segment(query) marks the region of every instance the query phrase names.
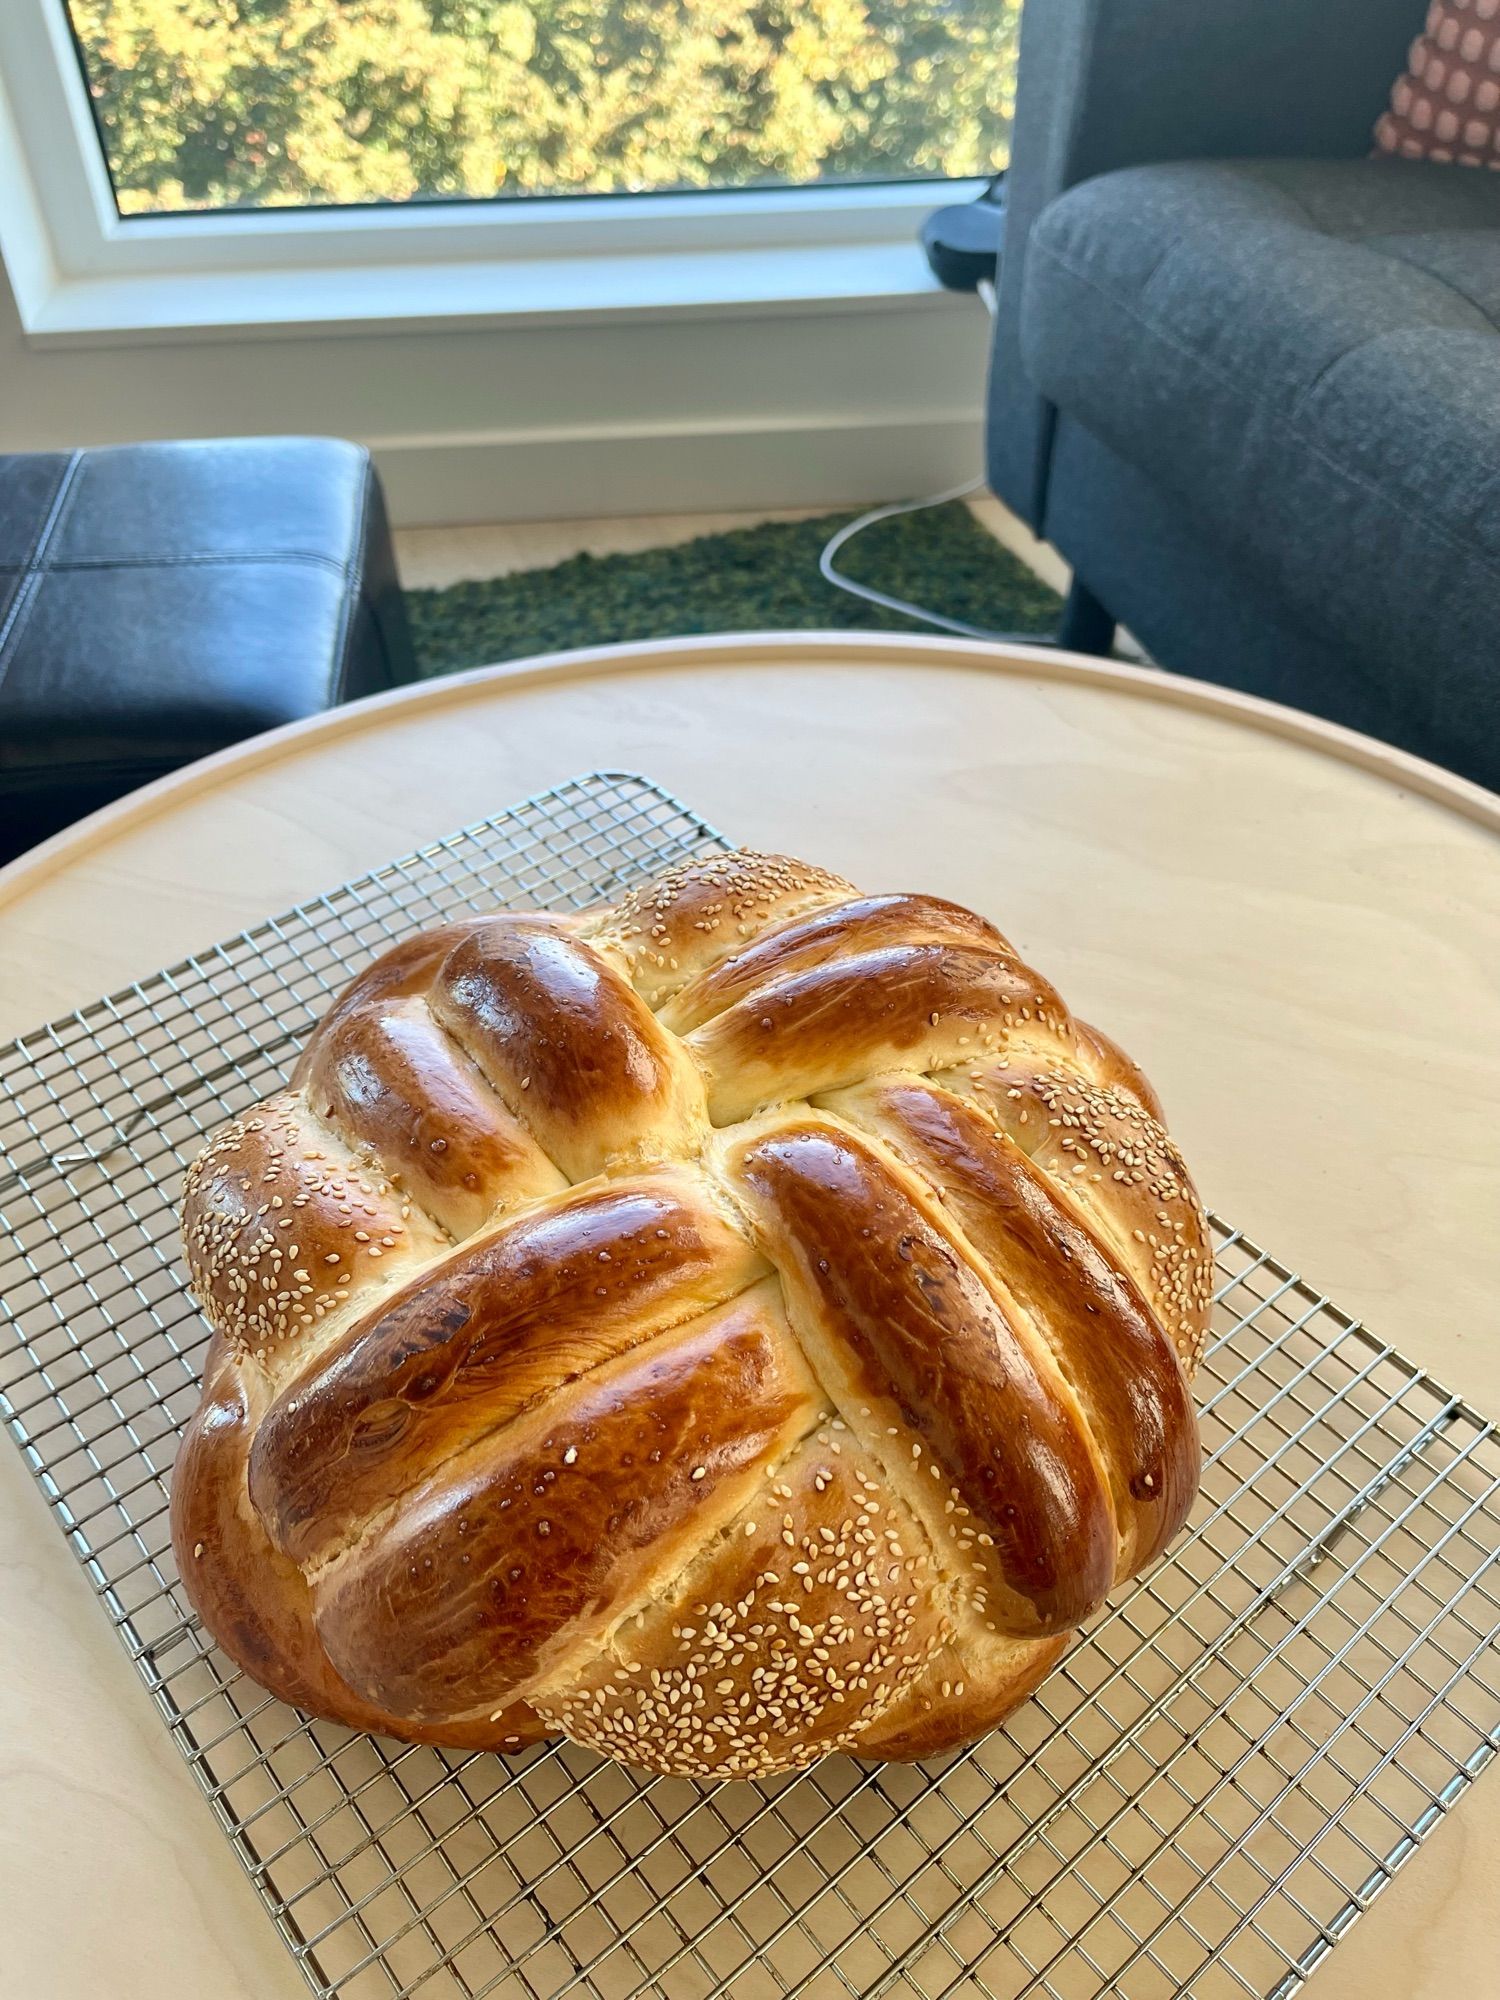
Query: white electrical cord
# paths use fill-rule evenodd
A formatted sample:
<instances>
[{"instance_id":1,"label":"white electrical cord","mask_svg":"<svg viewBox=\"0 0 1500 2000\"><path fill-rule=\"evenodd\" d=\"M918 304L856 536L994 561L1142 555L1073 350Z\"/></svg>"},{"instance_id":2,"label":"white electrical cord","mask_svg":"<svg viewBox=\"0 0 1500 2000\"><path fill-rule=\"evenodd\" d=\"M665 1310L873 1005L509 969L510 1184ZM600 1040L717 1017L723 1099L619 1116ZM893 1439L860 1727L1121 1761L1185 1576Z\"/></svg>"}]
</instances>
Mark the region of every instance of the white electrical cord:
<instances>
[{"instance_id":1,"label":"white electrical cord","mask_svg":"<svg viewBox=\"0 0 1500 2000\"><path fill-rule=\"evenodd\" d=\"M878 522L950 503L981 490L983 482L976 479L928 498L885 504L870 510L840 528L825 545L819 557L820 574L832 585L865 601L961 636L984 639L1016 635L998 635L922 607L860 583L840 572L834 565L834 558L857 534Z\"/></svg>"},{"instance_id":2,"label":"white electrical cord","mask_svg":"<svg viewBox=\"0 0 1500 2000\"><path fill-rule=\"evenodd\" d=\"M983 480L976 480L923 499L886 504L867 511L838 530L825 545L819 557L819 571L834 586L865 601L958 636L993 642L1055 645L1059 642L1051 635L1032 632L1001 632L979 627L920 606L861 583L836 569L833 558L859 533L878 522L948 504L985 489Z\"/></svg>"},{"instance_id":3,"label":"white electrical cord","mask_svg":"<svg viewBox=\"0 0 1500 2000\"><path fill-rule=\"evenodd\" d=\"M985 489L985 482L978 478L941 493L922 499L884 504L862 514L836 532L820 552L819 569L824 579L838 588L865 601L958 636L990 641L1056 644L1049 636L1031 633L995 632L927 609L853 580L835 567L834 558L856 536L877 522L949 504ZM976 289L991 317L996 313L994 285L983 279Z\"/></svg>"}]
</instances>

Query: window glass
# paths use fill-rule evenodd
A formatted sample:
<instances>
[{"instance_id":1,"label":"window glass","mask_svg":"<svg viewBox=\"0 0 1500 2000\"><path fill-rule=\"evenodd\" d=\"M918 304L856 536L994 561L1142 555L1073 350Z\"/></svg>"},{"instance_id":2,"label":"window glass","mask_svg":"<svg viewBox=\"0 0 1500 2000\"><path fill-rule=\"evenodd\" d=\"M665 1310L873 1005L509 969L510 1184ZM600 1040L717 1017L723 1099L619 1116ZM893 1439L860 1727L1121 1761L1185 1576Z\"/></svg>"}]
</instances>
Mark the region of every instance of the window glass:
<instances>
[{"instance_id":1,"label":"window glass","mask_svg":"<svg viewBox=\"0 0 1500 2000\"><path fill-rule=\"evenodd\" d=\"M938 178L991 172L1005 163L1013 98L1018 0L502 0L68 0L69 13L121 213L692 189Z\"/></svg>"}]
</instances>

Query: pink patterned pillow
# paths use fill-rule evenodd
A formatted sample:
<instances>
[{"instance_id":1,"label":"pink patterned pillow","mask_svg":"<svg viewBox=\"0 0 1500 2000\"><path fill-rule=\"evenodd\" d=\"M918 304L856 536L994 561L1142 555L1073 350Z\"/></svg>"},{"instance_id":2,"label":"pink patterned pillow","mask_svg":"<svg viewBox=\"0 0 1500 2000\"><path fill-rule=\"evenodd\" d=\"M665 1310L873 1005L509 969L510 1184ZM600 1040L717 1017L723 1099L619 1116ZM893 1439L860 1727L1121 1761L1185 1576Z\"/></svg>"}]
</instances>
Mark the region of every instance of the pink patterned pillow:
<instances>
[{"instance_id":1,"label":"pink patterned pillow","mask_svg":"<svg viewBox=\"0 0 1500 2000\"><path fill-rule=\"evenodd\" d=\"M1389 111L1383 113L1375 129L1377 151L1404 157L1500 169L1500 0L1431 0L1424 32L1411 46L1408 71L1394 84Z\"/></svg>"}]
</instances>

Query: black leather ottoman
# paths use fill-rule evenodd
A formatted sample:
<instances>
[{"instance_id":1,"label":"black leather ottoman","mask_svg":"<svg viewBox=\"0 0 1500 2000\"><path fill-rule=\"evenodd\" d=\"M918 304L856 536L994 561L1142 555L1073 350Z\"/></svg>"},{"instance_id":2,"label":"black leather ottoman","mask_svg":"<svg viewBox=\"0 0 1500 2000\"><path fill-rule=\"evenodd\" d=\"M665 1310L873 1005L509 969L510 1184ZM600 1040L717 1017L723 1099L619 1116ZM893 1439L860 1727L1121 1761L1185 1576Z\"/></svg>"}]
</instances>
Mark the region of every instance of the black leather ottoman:
<instances>
[{"instance_id":1,"label":"black leather ottoman","mask_svg":"<svg viewBox=\"0 0 1500 2000\"><path fill-rule=\"evenodd\" d=\"M333 439L285 438L146 444L58 454L0 456L0 861L152 778L240 739L415 677L381 489L366 450Z\"/></svg>"}]
</instances>

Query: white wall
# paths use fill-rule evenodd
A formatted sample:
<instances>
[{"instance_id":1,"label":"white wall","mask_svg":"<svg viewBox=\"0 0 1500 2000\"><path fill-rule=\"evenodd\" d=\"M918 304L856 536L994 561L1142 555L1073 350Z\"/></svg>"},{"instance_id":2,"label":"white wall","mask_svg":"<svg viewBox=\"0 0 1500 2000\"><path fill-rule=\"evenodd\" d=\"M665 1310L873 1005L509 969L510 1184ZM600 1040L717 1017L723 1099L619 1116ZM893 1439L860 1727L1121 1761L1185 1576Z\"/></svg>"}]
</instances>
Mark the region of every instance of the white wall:
<instances>
[{"instance_id":1,"label":"white wall","mask_svg":"<svg viewBox=\"0 0 1500 2000\"><path fill-rule=\"evenodd\" d=\"M290 431L342 434L374 446L398 524L411 525L833 503L926 493L978 473L988 322L977 300L935 294L836 310L726 318L590 321L573 327L192 340L100 348L28 347L7 285L0 281L0 450L50 449L157 437Z\"/></svg>"}]
</instances>

